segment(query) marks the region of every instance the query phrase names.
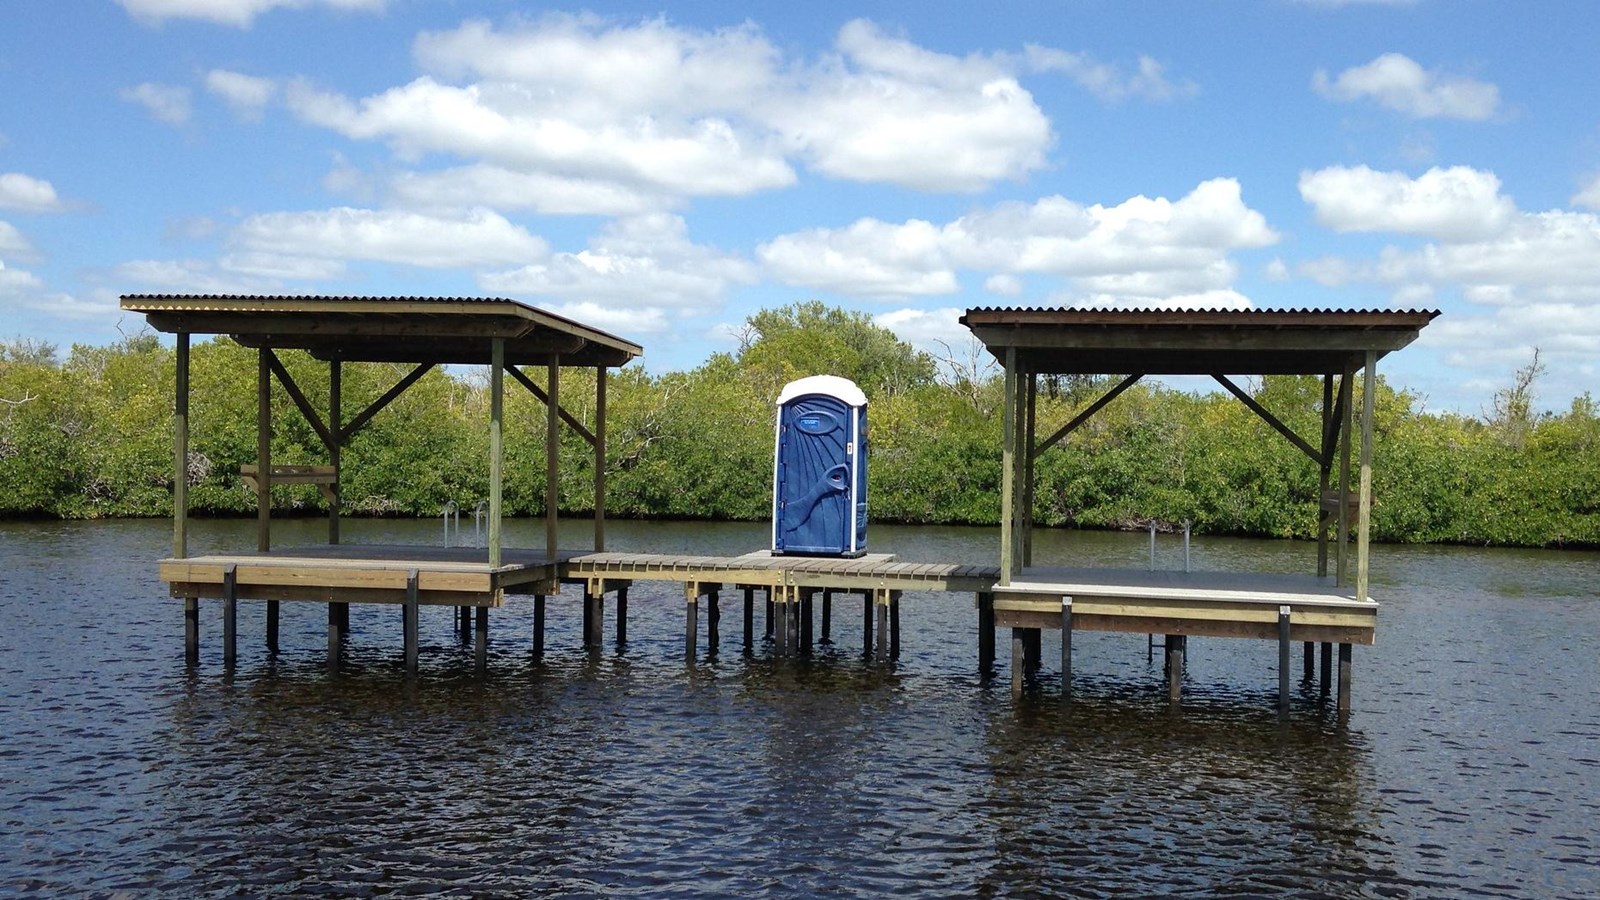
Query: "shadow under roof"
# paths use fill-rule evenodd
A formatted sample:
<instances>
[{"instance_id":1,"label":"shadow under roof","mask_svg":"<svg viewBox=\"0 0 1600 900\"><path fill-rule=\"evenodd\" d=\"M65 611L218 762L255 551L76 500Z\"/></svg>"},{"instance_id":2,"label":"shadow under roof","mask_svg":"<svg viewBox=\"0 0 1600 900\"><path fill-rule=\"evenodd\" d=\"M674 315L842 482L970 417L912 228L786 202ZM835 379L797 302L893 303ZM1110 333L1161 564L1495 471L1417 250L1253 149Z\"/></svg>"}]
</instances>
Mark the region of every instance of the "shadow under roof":
<instances>
[{"instance_id":1,"label":"shadow under roof","mask_svg":"<svg viewBox=\"0 0 1600 900\"><path fill-rule=\"evenodd\" d=\"M1304 309L1194 310L1036 308L978 308L967 310L960 320L1003 366L1009 348L1015 348L1019 369L1044 374L1098 374L1205 375L1328 374L1361 369L1370 350L1381 356L1410 344L1439 311L1333 310Z\"/></svg>"},{"instance_id":2,"label":"shadow under roof","mask_svg":"<svg viewBox=\"0 0 1600 900\"><path fill-rule=\"evenodd\" d=\"M261 296L180 294L132 294L121 296L121 309L144 314L152 328L168 333L227 334L243 346L299 349L325 360L459 364L489 364L492 338L504 338L507 365L544 365L558 358L563 366L618 367L643 354L641 346L582 323L511 299L458 297Z\"/></svg>"}]
</instances>

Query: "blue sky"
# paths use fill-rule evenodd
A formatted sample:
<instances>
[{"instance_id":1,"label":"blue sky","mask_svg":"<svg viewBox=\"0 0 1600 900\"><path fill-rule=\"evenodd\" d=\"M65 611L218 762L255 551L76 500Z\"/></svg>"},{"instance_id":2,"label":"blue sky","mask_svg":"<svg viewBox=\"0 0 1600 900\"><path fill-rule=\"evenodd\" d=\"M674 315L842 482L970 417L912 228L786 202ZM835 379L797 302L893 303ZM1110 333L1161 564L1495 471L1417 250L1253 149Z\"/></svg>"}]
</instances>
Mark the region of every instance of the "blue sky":
<instances>
[{"instance_id":1,"label":"blue sky","mask_svg":"<svg viewBox=\"0 0 1600 900\"><path fill-rule=\"evenodd\" d=\"M1445 314L1382 370L1435 408L1479 414L1538 346L1549 371L1538 387L1541 406L1559 409L1600 380L1600 6L1587 0L1520 4L1451 0L1267 0L1207 3L1057 2L792 4L622 3L569 8L474 0L89 0L0 5L0 336L102 344L140 326L115 311L121 292L197 292L490 295L523 298L642 342L651 370L687 368L733 343L738 324L753 310L814 298L864 311L917 345L962 354L961 309L992 305L1437 308Z\"/></svg>"}]
</instances>

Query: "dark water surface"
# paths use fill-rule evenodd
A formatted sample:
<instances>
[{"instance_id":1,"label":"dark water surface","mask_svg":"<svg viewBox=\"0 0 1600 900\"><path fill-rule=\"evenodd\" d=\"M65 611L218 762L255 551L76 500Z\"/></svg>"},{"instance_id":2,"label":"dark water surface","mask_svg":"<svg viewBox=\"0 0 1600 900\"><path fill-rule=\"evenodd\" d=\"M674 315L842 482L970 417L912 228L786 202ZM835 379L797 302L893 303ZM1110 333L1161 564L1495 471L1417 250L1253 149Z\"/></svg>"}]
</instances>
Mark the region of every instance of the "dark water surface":
<instances>
[{"instance_id":1,"label":"dark water surface","mask_svg":"<svg viewBox=\"0 0 1600 900\"><path fill-rule=\"evenodd\" d=\"M808 662L741 654L739 603L725 601L722 653L684 665L680 588L636 584L627 647L590 657L580 650L580 602L571 590L552 602L546 660L530 660L531 599L492 613L491 674L480 680L445 608L422 610L423 679L409 686L402 674L399 609L355 606L345 674L325 675L325 608L285 603L281 655L264 653L261 603L241 603L241 665L231 678L220 668L220 603L202 605L202 667L184 670L181 604L165 598L153 564L170 546L167 521L0 525L0 895L583 895L1600 897L1600 555L1376 547L1374 591L1384 602L1377 646L1355 648L1354 717L1341 729L1314 689L1302 686L1288 727L1275 722L1276 645L1266 642L1194 638L1183 708L1171 713L1143 636L1081 633L1075 637L1075 704L1063 710L1049 671L1042 691L1014 703L1003 680L984 686L975 673L975 613L970 595L906 594L902 657L891 667L860 658L860 601L838 601L835 646ZM766 545L763 526L612 524L611 549L735 553ZM993 563L995 530L873 527L872 548L912 560ZM1194 567L1311 571L1314 548L1281 542L1197 541ZM1073 564L1146 565L1142 535L1041 534L1035 558ZM348 521L347 540L436 542L439 524ZM253 522L199 522L192 552L253 546ZM278 543L317 541L320 522L280 524ZM511 540L542 544L540 523L514 523ZM1181 567L1179 544L1165 540L1160 565ZM586 523L573 523L566 544L584 546Z\"/></svg>"}]
</instances>

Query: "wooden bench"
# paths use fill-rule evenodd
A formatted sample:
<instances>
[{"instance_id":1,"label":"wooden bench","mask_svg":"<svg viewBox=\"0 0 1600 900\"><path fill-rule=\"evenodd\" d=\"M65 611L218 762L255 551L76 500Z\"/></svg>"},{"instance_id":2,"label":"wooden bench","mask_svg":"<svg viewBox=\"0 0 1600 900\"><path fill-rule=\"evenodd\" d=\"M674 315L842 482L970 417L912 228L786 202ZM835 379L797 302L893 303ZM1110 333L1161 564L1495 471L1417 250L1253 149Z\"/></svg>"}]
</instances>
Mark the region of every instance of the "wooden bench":
<instances>
[{"instance_id":1,"label":"wooden bench","mask_svg":"<svg viewBox=\"0 0 1600 900\"><path fill-rule=\"evenodd\" d=\"M269 485L290 484L312 484L317 486L322 496L331 503L335 500L334 488L337 483L337 470L331 465L275 465L271 466L268 478ZM258 490L258 466L250 463L240 466L240 476L242 481L253 490Z\"/></svg>"}]
</instances>

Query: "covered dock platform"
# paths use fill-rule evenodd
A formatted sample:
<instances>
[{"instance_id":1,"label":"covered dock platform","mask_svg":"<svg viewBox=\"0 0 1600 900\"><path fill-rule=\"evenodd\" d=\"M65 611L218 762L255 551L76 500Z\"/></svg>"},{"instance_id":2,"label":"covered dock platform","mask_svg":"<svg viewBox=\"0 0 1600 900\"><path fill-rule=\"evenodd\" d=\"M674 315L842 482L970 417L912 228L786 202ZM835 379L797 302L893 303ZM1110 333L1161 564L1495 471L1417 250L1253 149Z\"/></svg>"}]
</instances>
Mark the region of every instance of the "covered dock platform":
<instances>
[{"instance_id":1,"label":"covered dock platform","mask_svg":"<svg viewBox=\"0 0 1600 900\"><path fill-rule=\"evenodd\" d=\"M594 449L594 551L605 549L606 372L643 354L641 346L562 316L505 298L183 295L134 294L121 297L122 310L143 314L152 328L176 335L173 554L160 562L160 576L174 596L185 600L186 654L191 666L199 660L199 599L216 598L224 602L223 658L230 667L236 658L236 615L238 599L266 600L267 649L276 651L280 601L308 601L328 604L329 665L336 668L352 602L396 603L404 608L406 665L417 668L417 606L435 604L460 607L463 625L475 609L479 663L486 657L487 610L502 605L507 592L533 594L542 617L544 596L559 590L562 564L574 554L556 549L559 429L572 428ZM340 541L342 451L376 416L436 366L487 365L489 373L487 540L485 548L349 545ZM258 515L257 546L251 551L190 557L188 536L189 374L190 338L218 333L257 351L257 459L239 473L255 489ZM532 550L503 547L504 399L507 376L545 404L546 547ZM328 502L328 542L326 546L283 548L272 545L271 489L274 484L316 485ZM272 389L275 380L322 443L328 463L275 464L272 458ZM342 399L343 365L400 362L413 368L353 417L346 418ZM277 355L282 350L303 350L327 365L326 410L316 408ZM594 369L594 421L588 426L561 407L561 372L570 368Z\"/></svg>"},{"instance_id":2,"label":"covered dock platform","mask_svg":"<svg viewBox=\"0 0 1600 900\"><path fill-rule=\"evenodd\" d=\"M961 320L1003 367L1005 384L999 578L991 594L980 597L980 665L994 659L994 629L1011 628L1011 686L1017 693L1041 666L1041 631L1060 629L1063 696L1070 696L1073 630L1115 631L1164 635L1169 697L1178 702L1189 636L1275 639L1279 645L1279 710L1287 715L1292 643L1302 643L1306 677L1311 677L1316 646L1320 644L1322 690L1328 692L1333 648L1338 646L1338 710L1350 710L1352 645L1375 643L1378 603L1369 595L1373 425L1377 361L1413 342L1437 311L1071 309L983 308L967 310ZM1157 572L1063 567L1063 560L1034 561L1032 547L1036 463L1042 454L1064 441L1109 403L1145 376L1208 375L1302 452L1319 473L1317 572L1310 574L1234 572ZM1235 376L1308 375L1322 378L1320 429L1308 439L1293 430L1234 381ZM1036 416L1039 379L1051 375L1121 376L1101 397L1042 438ZM1361 403L1358 479L1352 482L1352 445ZM1348 547L1354 535L1353 567Z\"/></svg>"}]
</instances>

